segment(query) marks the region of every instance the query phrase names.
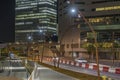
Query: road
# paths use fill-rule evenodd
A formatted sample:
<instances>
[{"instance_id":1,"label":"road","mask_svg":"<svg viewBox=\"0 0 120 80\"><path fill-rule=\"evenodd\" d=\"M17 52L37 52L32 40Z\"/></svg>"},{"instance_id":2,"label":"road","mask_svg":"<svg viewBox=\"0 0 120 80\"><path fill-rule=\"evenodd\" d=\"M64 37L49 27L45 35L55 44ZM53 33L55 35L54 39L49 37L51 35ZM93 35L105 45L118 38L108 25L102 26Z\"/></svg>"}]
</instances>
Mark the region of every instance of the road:
<instances>
[{"instance_id":1,"label":"road","mask_svg":"<svg viewBox=\"0 0 120 80\"><path fill-rule=\"evenodd\" d=\"M21 62L6 61L4 61L1 66L1 69L2 67L4 71L0 73L0 76L7 77L5 76L10 77L15 77L19 78L23 80L28 80L28 79L30 76L26 69L25 68L21 63ZM32 76L34 75L34 80L79 80L77 79L64 74L54 71L49 68L47 68L43 66L37 64L37 69L36 67L35 71ZM30 61L32 62L29 62L33 68L34 66L34 62Z\"/></svg>"},{"instance_id":2,"label":"road","mask_svg":"<svg viewBox=\"0 0 120 80\"><path fill-rule=\"evenodd\" d=\"M1 76L6 76L15 77L25 80L27 80L29 77L30 76L28 72L25 68L21 63L22 62L7 61L3 61L5 62L1 62L1 66L0 69L5 68L3 72L1 70L0 75ZM76 80L78 79L62 74L57 72L45 67L41 65L38 65L37 63L37 69L34 73L34 80ZM60 67L66 69L82 73L93 75L97 76L97 74L96 70L87 69L80 67L70 65L66 64L60 64ZM102 76L105 75L115 80L120 80L120 74L115 74L107 72L100 72L101 77ZM53 65L53 62L44 61L44 63L46 63L52 65ZM31 64L32 67L34 67L34 62L33 63L32 61L28 63Z\"/></svg>"},{"instance_id":3,"label":"road","mask_svg":"<svg viewBox=\"0 0 120 80\"><path fill-rule=\"evenodd\" d=\"M40 66L40 69L36 71L38 72L35 73L35 80L78 80L74 78L63 74L57 72L45 67Z\"/></svg>"},{"instance_id":4,"label":"road","mask_svg":"<svg viewBox=\"0 0 120 80\"><path fill-rule=\"evenodd\" d=\"M62 68L74 71L81 73L83 73L97 76L97 71L95 70L87 69L80 67L70 65L64 64L60 64L60 68ZM120 80L120 74L116 74L107 72L100 72L100 75L103 76L108 76L108 77L113 79L116 80ZM44 61L44 63L48 64L53 65L53 62Z\"/></svg>"},{"instance_id":5,"label":"road","mask_svg":"<svg viewBox=\"0 0 120 80\"><path fill-rule=\"evenodd\" d=\"M61 73L55 71L51 69L38 64L37 65L36 69L34 69L35 71L32 76L34 76L34 80L79 80L77 79L72 77ZM31 63L33 63L32 61Z\"/></svg>"}]
</instances>

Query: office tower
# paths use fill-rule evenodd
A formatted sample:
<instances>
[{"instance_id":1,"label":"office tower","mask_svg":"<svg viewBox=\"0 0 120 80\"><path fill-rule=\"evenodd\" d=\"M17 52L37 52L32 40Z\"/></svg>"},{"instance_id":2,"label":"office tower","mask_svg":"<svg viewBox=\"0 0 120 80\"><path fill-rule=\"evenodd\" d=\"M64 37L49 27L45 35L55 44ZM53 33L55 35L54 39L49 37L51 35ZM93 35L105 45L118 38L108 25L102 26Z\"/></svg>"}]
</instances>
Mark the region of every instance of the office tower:
<instances>
[{"instance_id":1,"label":"office tower","mask_svg":"<svg viewBox=\"0 0 120 80\"><path fill-rule=\"evenodd\" d=\"M92 43L94 42L94 36L91 31L88 24L87 24L83 18L79 13L82 13L85 18L93 28L94 30L97 34L97 39L98 43L102 43L102 42L106 43L107 42L109 44L113 44L114 42L118 44L120 44L120 23L119 25L120 21L120 0L59 0L59 2L58 7L59 5L58 11L59 9L58 18L59 30L59 34L62 39L63 35L63 32L64 34L65 32L64 36L65 38L60 40L62 43L65 51L64 52L68 53L69 56L71 52L72 57L73 56L79 56L79 53L86 53L86 50L85 50L81 48L85 41ZM103 50L104 51L100 51L100 53L107 53L106 55L108 55L110 52L110 50L109 50L106 52ZM71 9L74 9L72 13L71 14ZM117 51L116 54L119 55L118 51L116 50ZM68 33L65 33L67 31ZM68 35L71 34L71 36ZM78 30L79 28L79 32ZM69 29L70 28L72 29Z\"/></svg>"},{"instance_id":2,"label":"office tower","mask_svg":"<svg viewBox=\"0 0 120 80\"><path fill-rule=\"evenodd\" d=\"M57 0L16 0L16 27L15 26L16 30L16 41L20 42L33 41L42 42L44 39L45 41L45 37L48 37L57 33L57 9L56 11L57 7Z\"/></svg>"}]
</instances>

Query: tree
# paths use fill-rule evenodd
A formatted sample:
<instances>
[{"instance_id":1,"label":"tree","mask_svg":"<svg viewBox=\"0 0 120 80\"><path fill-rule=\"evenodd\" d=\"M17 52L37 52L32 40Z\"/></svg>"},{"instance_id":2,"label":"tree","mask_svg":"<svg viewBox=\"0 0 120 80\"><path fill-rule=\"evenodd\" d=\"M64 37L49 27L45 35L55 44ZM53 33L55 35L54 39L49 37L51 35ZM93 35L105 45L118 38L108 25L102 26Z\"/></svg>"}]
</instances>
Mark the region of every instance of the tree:
<instances>
[{"instance_id":1,"label":"tree","mask_svg":"<svg viewBox=\"0 0 120 80\"><path fill-rule=\"evenodd\" d=\"M93 56L95 52L95 45L92 43L87 42L85 43L81 46L87 50L89 55L89 59L93 60L94 57Z\"/></svg>"}]
</instances>

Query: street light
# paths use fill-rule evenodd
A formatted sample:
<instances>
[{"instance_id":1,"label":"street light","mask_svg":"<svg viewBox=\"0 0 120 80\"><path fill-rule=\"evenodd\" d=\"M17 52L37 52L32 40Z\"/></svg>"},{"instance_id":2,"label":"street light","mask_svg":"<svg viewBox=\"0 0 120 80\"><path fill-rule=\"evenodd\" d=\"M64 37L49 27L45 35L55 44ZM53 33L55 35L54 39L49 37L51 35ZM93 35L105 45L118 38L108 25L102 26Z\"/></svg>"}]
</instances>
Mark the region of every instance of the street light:
<instances>
[{"instance_id":1,"label":"street light","mask_svg":"<svg viewBox=\"0 0 120 80\"><path fill-rule=\"evenodd\" d=\"M43 30L42 28L39 28L40 38L40 42L42 42Z\"/></svg>"},{"instance_id":2,"label":"street light","mask_svg":"<svg viewBox=\"0 0 120 80\"><path fill-rule=\"evenodd\" d=\"M67 0L67 4L70 4L70 2L71 1Z\"/></svg>"},{"instance_id":3,"label":"street light","mask_svg":"<svg viewBox=\"0 0 120 80\"><path fill-rule=\"evenodd\" d=\"M94 36L95 49L96 55L96 60L97 68L98 80L100 80L100 76L99 63L98 51L98 47L97 36L95 31L91 24L90 24L84 16L80 11L78 11L78 15L79 19L81 16L85 22L88 26L92 32ZM71 9L71 12L74 12L72 13L77 12L75 10Z\"/></svg>"},{"instance_id":4,"label":"street light","mask_svg":"<svg viewBox=\"0 0 120 80\"><path fill-rule=\"evenodd\" d=\"M75 9L73 7L71 10L72 13L75 13Z\"/></svg>"},{"instance_id":5,"label":"street light","mask_svg":"<svg viewBox=\"0 0 120 80\"><path fill-rule=\"evenodd\" d=\"M27 40L28 38L27 45L27 58L29 54L29 49L30 45L29 45L32 40L32 35L28 35Z\"/></svg>"},{"instance_id":6,"label":"street light","mask_svg":"<svg viewBox=\"0 0 120 80\"><path fill-rule=\"evenodd\" d=\"M42 27L38 28L41 30L39 30L40 34L40 39L41 41L39 42L42 42L42 46L43 46L41 55L41 59L40 60L42 64L43 60L43 56L44 50L44 35L45 37L44 28ZM42 40L43 40L43 41L42 41Z\"/></svg>"},{"instance_id":7,"label":"street light","mask_svg":"<svg viewBox=\"0 0 120 80\"><path fill-rule=\"evenodd\" d=\"M31 40L33 38L30 36L28 36L28 40Z\"/></svg>"}]
</instances>

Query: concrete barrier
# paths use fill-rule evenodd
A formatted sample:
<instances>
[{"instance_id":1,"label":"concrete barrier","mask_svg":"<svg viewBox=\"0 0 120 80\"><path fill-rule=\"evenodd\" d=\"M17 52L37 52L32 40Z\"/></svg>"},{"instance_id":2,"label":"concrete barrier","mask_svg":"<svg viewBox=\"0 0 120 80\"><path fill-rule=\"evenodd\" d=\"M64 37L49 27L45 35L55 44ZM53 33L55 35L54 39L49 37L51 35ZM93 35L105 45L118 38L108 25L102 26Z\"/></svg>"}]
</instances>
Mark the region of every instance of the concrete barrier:
<instances>
[{"instance_id":1,"label":"concrete barrier","mask_svg":"<svg viewBox=\"0 0 120 80\"><path fill-rule=\"evenodd\" d=\"M74 66L81 67L88 69L89 69L97 70L97 66L94 62L93 64L91 63L92 64L86 63L79 63L74 61L64 60L60 60L60 63ZM109 66L104 65L100 65L99 68L100 71L113 73L118 74L120 74L120 68L112 68ZM53 61L51 59L53 58L47 58L46 60L49 61Z\"/></svg>"}]
</instances>

